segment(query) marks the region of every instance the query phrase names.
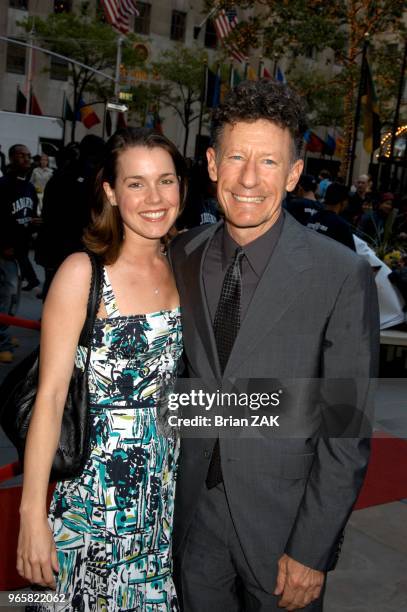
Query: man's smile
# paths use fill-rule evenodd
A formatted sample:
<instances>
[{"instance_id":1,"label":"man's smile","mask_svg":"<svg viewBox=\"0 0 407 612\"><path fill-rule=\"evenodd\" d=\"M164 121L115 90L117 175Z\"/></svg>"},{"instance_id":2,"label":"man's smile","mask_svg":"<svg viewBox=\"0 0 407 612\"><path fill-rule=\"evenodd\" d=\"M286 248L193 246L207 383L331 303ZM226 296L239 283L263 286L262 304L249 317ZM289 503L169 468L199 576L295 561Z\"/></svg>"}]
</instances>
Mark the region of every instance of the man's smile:
<instances>
[{"instance_id":1,"label":"man's smile","mask_svg":"<svg viewBox=\"0 0 407 612\"><path fill-rule=\"evenodd\" d=\"M264 201L265 197L266 196L245 196L236 194L232 192L232 196L239 202L246 203L260 203Z\"/></svg>"}]
</instances>

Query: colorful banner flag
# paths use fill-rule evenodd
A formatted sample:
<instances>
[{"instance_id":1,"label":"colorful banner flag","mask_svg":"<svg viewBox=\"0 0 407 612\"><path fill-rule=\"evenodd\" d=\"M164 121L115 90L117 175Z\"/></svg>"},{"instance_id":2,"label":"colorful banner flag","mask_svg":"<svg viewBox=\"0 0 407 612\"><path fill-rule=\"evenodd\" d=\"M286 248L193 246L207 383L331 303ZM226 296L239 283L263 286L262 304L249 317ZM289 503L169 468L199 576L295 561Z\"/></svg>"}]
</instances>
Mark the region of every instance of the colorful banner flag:
<instances>
[{"instance_id":1,"label":"colorful banner flag","mask_svg":"<svg viewBox=\"0 0 407 612\"><path fill-rule=\"evenodd\" d=\"M83 99L80 99L79 103L79 107L80 119L87 129L89 129L95 125L99 124L100 120L98 116L91 105L85 103Z\"/></svg>"},{"instance_id":2,"label":"colorful banner flag","mask_svg":"<svg viewBox=\"0 0 407 612\"><path fill-rule=\"evenodd\" d=\"M281 67L277 67L276 78L277 81L282 83L286 83L286 81L285 76L283 72L280 68Z\"/></svg>"},{"instance_id":3,"label":"colorful banner flag","mask_svg":"<svg viewBox=\"0 0 407 612\"><path fill-rule=\"evenodd\" d=\"M256 81L257 79L257 74L253 67L249 64L247 67L247 71L246 78L251 81Z\"/></svg>"},{"instance_id":4,"label":"colorful banner flag","mask_svg":"<svg viewBox=\"0 0 407 612\"><path fill-rule=\"evenodd\" d=\"M233 80L232 86L235 87L242 81L242 75L235 69L232 76Z\"/></svg>"},{"instance_id":5,"label":"colorful banner flag","mask_svg":"<svg viewBox=\"0 0 407 612\"><path fill-rule=\"evenodd\" d=\"M212 70L208 69L207 74L207 79L206 98L205 103L208 108L215 108L219 105L220 101L221 87L221 82L220 75L213 72Z\"/></svg>"},{"instance_id":6,"label":"colorful banner flag","mask_svg":"<svg viewBox=\"0 0 407 612\"><path fill-rule=\"evenodd\" d=\"M236 45L231 44L227 44L227 39L233 30L237 26L238 22L236 9L232 7L233 8L220 10L214 20L214 24L217 35L219 39L230 52L232 57L242 64L246 60L246 56L240 52Z\"/></svg>"},{"instance_id":7,"label":"colorful banner flag","mask_svg":"<svg viewBox=\"0 0 407 612\"><path fill-rule=\"evenodd\" d=\"M304 140L306 144L305 146L305 150L311 152L316 152L323 153L325 144L323 140L313 132L311 130L307 130L307 131L304 135Z\"/></svg>"},{"instance_id":8,"label":"colorful banner flag","mask_svg":"<svg viewBox=\"0 0 407 612\"><path fill-rule=\"evenodd\" d=\"M106 19L111 25L123 34L128 34L130 30L130 17L133 15L138 16L139 12L136 5L137 4L135 0L101 0L102 7L103 7Z\"/></svg>"},{"instance_id":9,"label":"colorful banner flag","mask_svg":"<svg viewBox=\"0 0 407 612\"><path fill-rule=\"evenodd\" d=\"M64 101L63 112L63 119L67 121L73 121L74 117L74 114L71 106L65 95Z\"/></svg>"},{"instance_id":10,"label":"colorful banner flag","mask_svg":"<svg viewBox=\"0 0 407 612\"><path fill-rule=\"evenodd\" d=\"M33 92L31 92L30 101L30 114L35 115L42 116L43 114L37 98Z\"/></svg>"},{"instance_id":11,"label":"colorful banner flag","mask_svg":"<svg viewBox=\"0 0 407 612\"><path fill-rule=\"evenodd\" d=\"M334 137L329 134L326 137L325 143L324 144L324 148L323 152L325 155L332 156L334 155L336 147L336 141Z\"/></svg>"},{"instance_id":12,"label":"colorful banner flag","mask_svg":"<svg viewBox=\"0 0 407 612\"><path fill-rule=\"evenodd\" d=\"M16 109L17 114L18 113L25 113L26 111L27 103L27 99L20 89L19 85L17 85Z\"/></svg>"},{"instance_id":13,"label":"colorful banner flag","mask_svg":"<svg viewBox=\"0 0 407 612\"><path fill-rule=\"evenodd\" d=\"M162 134L163 132L162 127L162 123L158 110L156 106L154 106L150 112L147 115L146 123L146 127L152 129L156 132Z\"/></svg>"},{"instance_id":14,"label":"colorful banner flag","mask_svg":"<svg viewBox=\"0 0 407 612\"><path fill-rule=\"evenodd\" d=\"M377 98L370 68L367 58L365 58L365 61L363 73L363 84L361 102L363 110L363 142L365 150L370 153L380 147L381 133L381 125L379 116Z\"/></svg>"},{"instance_id":15,"label":"colorful banner flag","mask_svg":"<svg viewBox=\"0 0 407 612\"><path fill-rule=\"evenodd\" d=\"M336 139L336 143L335 152L336 156L341 158L343 157L345 145L344 140L341 136L337 136Z\"/></svg>"},{"instance_id":16,"label":"colorful banner flag","mask_svg":"<svg viewBox=\"0 0 407 612\"><path fill-rule=\"evenodd\" d=\"M262 77L267 79L271 79L272 78L272 74L267 70L268 69L264 67L263 69L263 73Z\"/></svg>"}]
</instances>

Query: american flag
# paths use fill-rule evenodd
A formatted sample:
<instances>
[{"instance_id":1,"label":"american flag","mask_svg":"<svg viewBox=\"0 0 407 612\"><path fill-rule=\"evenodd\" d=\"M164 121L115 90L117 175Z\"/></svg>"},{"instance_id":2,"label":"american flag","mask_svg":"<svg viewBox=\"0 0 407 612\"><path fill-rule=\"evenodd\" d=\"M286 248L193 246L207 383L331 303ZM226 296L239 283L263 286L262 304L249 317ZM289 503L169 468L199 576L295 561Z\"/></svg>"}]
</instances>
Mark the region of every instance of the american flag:
<instances>
[{"instance_id":1,"label":"american flag","mask_svg":"<svg viewBox=\"0 0 407 612\"><path fill-rule=\"evenodd\" d=\"M218 38L224 43L232 31L236 26L238 22L237 13L234 7L226 10L224 9L220 10L214 20L214 24ZM233 57L234 58L241 63L245 62L247 59L245 55L241 53L235 45L226 45Z\"/></svg>"},{"instance_id":2,"label":"american flag","mask_svg":"<svg viewBox=\"0 0 407 612\"><path fill-rule=\"evenodd\" d=\"M130 16L133 15L139 16L135 0L102 0L102 4L106 19L111 25L124 34L128 34L130 30Z\"/></svg>"}]
</instances>

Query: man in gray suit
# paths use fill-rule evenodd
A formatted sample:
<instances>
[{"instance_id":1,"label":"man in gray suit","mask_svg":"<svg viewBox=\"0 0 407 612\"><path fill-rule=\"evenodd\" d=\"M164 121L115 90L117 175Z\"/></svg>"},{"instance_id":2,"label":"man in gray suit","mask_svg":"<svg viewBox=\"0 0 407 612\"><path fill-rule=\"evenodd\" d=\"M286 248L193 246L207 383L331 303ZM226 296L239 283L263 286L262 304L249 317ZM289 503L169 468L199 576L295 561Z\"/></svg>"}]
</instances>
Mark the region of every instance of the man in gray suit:
<instances>
[{"instance_id":1,"label":"man in gray suit","mask_svg":"<svg viewBox=\"0 0 407 612\"><path fill-rule=\"evenodd\" d=\"M366 422L371 377L376 375L379 325L376 292L369 265L347 248L302 226L281 209L285 192L293 190L303 169L301 150L305 123L301 100L285 85L267 80L241 83L214 114L214 146L207 151L210 178L217 183L218 198L225 219L214 226L192 230L175 239L170 254L181 299L186 363L189 377L198 379L205 389L231 390L231 382L244 378L253 389L259 379L276 381L288 400L280 405L281 421L293 414L302 421L303 436L287 428L284 435L254 435L250 427L240 434L220 429L213 438L183 437L176 498L174 545L178 585L185 612L221 612L269 610L321 610L325 575L336 563L346 523L362 484L369 456L369 440L348 429L349 423ZM232 416L237 406L227 409Z\"/></svg>"}]
</instances>

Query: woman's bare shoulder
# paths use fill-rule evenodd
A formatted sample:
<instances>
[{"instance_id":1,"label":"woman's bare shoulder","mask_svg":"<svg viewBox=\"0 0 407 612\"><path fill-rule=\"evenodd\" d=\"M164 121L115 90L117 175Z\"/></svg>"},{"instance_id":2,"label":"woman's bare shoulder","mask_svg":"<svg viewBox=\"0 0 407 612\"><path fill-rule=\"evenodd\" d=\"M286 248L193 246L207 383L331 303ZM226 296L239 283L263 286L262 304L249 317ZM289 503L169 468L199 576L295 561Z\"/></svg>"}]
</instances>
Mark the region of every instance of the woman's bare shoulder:
<instances>
[{"instance_id":1,"label":"woman's bare shoulder","mask_svg":"<svg viewBox=\"0 0 407 612\"><path fill-rule=\"evenodd\" d=\"M89 256L85 253L78 252L71 255L66 258L59 268L52 282L46 302L57 302L64 301L65 303L79 306L86 302L88 297L92 270Z\"/></svg>"}]
</instances>

